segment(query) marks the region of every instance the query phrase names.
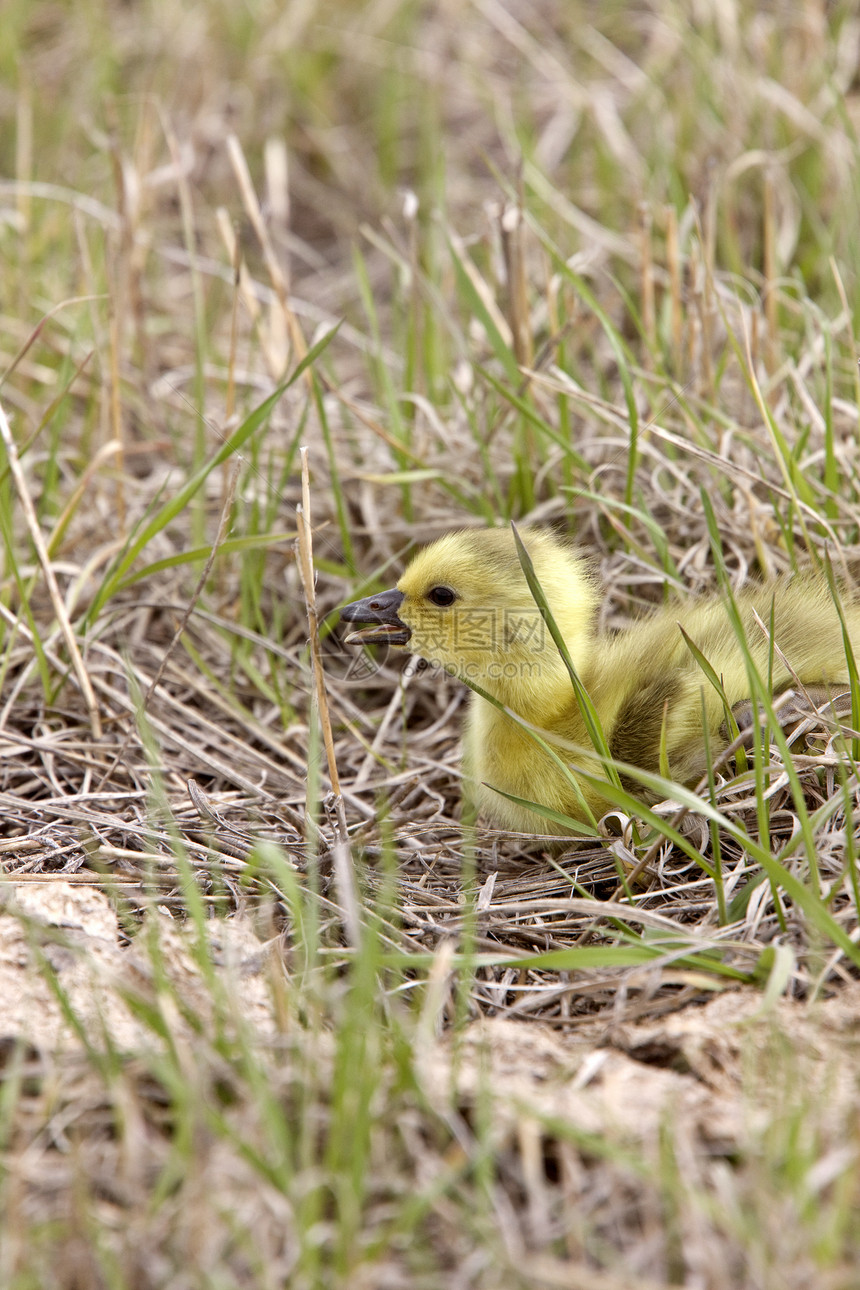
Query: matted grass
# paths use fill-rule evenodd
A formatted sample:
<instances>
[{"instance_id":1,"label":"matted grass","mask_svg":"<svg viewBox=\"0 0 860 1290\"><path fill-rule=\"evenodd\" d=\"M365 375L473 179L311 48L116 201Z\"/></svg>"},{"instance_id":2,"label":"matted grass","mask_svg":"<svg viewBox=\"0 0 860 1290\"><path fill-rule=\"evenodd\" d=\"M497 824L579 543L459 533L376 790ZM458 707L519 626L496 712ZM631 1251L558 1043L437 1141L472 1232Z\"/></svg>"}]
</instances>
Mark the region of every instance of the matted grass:
<instances>
[{"instance_id":1,"label":"matted grass","mask_svg":"<svg viewBox=\"0 0 860 1290\"><path fill-rule=\"evenodd\" d=\"M591 553L604 584L603 622L617 628L656 605L816 564L853 579L858 568L858 26L853 7L562 3L196 5L51 4L7 4L0 53L0 352L5 459L0 477L0 693L3 1041L0 1282L5 1288L318 1286L851 1287L856 1281L860 1203L856 1018L858 994L857 739L812 716L787 739L774 721L759 746L648 813L624 797L597 837L563 851L459 821L458 740L465 689L398 656L357 658L338 643L336 606L395 581L411 548L453 527L522 520L570 530ZM314 696L305 599L293 552L305 445L328 712L348 834L347 867Z\"/></svg>"}]
</instances>

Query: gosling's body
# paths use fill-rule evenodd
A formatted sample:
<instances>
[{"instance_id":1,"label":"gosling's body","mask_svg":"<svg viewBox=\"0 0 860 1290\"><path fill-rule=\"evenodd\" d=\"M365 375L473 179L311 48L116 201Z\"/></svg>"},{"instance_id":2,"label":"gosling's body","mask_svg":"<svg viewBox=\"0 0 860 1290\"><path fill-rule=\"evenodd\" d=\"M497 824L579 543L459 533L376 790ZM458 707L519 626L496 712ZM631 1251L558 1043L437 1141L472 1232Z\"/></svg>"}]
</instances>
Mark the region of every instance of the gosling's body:
<instances>
[{"instance_id":1,"label":"gosling's body","mask_svg":"<svg viewBox=\"0 0 860 1290\"><path fill-rule=\"evenodd\" d=\"M730 707L751 697L746 665L725 605L719 598L661 611L614 636L596 630L599 591L586 562L565 542L548 532L530 531L522 535L548 603L578 673L594 705L613 758L658 773L663 728L671 778L688 785L697 782L706 770L708 746L713 759L726 744L724 704L687 647L679 623L720 677ZM478 685L542 733L573 769L604 777L573 691L570 677L529 591L510 530L453 533L418 553L384 606L399 626L360 631L355 638L380 639L379 633ZM577 821L589 815L566 775L517 722L478 695L472 694L464 744L464 766L468 789L486 819L503 827L530 832L566 832L564 828L505 798L502 793L541 804ZM753 613L769 625L773 608L775 643L803 685L846 690L848 674L841 624L826 582L809 576L773 583L738 597L746 638L759 675L767 678L772 651ZM600 790L578 775L581 796L596 819L610 806ZM843 607L854 648L860 656L860 603L843 595ZM775 651L771 664L774 694L797 684ZM348 619L391 623L391 618L367 616L370 599L349 607Z\"/></svg>"}]
</instances>

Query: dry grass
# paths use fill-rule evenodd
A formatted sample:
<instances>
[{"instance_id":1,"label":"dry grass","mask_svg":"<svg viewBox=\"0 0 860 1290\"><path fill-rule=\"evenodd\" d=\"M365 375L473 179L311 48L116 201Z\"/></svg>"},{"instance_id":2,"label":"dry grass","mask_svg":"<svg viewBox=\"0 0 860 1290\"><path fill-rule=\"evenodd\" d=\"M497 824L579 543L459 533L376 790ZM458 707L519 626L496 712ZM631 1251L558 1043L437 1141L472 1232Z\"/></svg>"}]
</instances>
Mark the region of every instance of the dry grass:
<instances>
[{"instance_id":1,"label":"dry grass","mask_svg":"<svg viewBox=\"0 0 860 1290\"><path fill-rule=\"evenodd\" d=\"M658 603L824 560L853 577L858 559L857 23L852 8L502 3L170 7L22 3L4 17L0 218L0 398L14 438L0 482L0 854L8 888L0 919L0 973L4 995L0 1283L7 1287L486 1286L845 1288L856 1279L860 1152L856 1122L857 782L854 745L817 719L719 771L695 808L610 818L602 840L559 852L459 822L458 746L463 689L391 657L359 671L330 630L338 603L394 580L410 547L455 526L525 518L570 529L592 552L605 586L604 621L617 627ZM355 870L344 872L313 691L305 599L294 556L302 444L309 448L316 589L334 749Z\"/></svg>"}]
</instances>

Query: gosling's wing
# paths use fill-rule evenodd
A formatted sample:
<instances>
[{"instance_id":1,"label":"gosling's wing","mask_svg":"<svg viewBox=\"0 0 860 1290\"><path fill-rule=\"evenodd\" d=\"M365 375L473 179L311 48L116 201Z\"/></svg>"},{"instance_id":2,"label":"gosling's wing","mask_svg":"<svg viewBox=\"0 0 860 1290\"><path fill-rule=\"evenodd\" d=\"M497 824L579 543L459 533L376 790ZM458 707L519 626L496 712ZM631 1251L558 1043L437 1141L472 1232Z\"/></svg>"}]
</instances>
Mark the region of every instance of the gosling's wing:
<instances>
[{"instance_id":1,"label":"gosling's wing","mask_svg":"<svg viewBox=\"0 0 860 1290\"><path fill-rule=\"evenodd\" d=\"M747 655L763 679L770 677L775 694L795 684L795 675L804 684L843 690L849 678L842 625L827 584L822 579L810 578L782 582L741 595L738 602L746 644L742 648L724 602L718 600L662 611L614 637L597 642L586 680L614 758L654 771L659 769L661 743L664 738L672 774L683 783L699 778L707 766L707 744L713 757L725 746L723 700L700 667L682 634L682 626L720 679L730 707L750 697ZM847 590L842 603L849 634L860 658L860 603Z\"/></svg>"}]
</instances>

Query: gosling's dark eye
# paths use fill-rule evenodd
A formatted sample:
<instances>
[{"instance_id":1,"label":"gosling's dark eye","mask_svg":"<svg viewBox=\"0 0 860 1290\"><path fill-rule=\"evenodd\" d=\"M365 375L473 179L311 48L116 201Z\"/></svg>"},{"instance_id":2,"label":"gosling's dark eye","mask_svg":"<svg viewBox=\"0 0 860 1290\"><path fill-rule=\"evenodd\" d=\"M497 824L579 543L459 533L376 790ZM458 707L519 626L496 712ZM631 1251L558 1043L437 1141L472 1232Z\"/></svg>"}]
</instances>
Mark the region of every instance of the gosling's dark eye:
<instances>
[{"instance_id":1,"label":"gosling's dark eye","mask_svg":"<svg viewBox=\"0 0 860 1290\"><path fill-rule=\"evenodd\" d=\"M454 603L457 598L456 593L449 587L442 585L432 588L427 594L427 598L430 602L439 607L447 607Z\"/></svg>"}]
</instances>

